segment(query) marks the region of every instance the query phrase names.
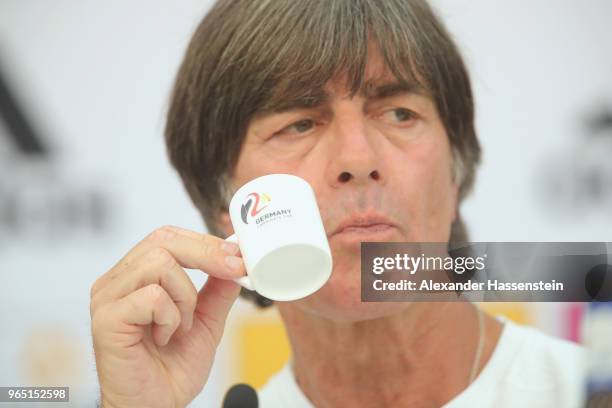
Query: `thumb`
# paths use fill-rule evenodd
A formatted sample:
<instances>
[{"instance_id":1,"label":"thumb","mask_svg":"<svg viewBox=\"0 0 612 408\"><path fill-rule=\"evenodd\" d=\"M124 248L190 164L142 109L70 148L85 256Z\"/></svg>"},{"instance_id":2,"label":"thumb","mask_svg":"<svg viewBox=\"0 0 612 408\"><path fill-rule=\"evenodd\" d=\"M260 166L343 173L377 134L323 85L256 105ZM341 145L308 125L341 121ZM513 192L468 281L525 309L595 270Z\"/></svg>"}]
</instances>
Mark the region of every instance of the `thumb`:
<instances>
[{"instance_id":1,"label":"thumb","mask_svg":"<svg viewBox=\"0 0 612 408\"><path fill-rule=\"evenodd\" d=\"M200 321L211 333L216 345L221 340L227 316L229 311L239 295L241 286L235 282L231 280L216 278L209 275L206 282L198 294L194 318Z\"/></svg>"}]
</instances>

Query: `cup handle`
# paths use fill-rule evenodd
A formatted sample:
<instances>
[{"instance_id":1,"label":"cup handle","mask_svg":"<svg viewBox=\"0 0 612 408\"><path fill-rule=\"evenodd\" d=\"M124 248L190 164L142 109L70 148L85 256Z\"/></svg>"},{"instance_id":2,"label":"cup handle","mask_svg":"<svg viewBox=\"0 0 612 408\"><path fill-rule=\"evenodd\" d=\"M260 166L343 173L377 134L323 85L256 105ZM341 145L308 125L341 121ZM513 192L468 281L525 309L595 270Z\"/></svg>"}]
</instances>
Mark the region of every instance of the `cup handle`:
<instances>
[{"instance_id":1,"label":"cup handle","mask_svg":"<svg viewBox=\"0 0 612 408\"><path fill-rule=\"evenodd\" d=\"M248 275L248 274L244 276L239 278L234 279L235 282L239 284L243 287L249 290L253 291L255 290L252 284L252 283ZM231 242L238 244L238 239L235 233L225 239L225 240Z\"/></svg>"}]
</instances>

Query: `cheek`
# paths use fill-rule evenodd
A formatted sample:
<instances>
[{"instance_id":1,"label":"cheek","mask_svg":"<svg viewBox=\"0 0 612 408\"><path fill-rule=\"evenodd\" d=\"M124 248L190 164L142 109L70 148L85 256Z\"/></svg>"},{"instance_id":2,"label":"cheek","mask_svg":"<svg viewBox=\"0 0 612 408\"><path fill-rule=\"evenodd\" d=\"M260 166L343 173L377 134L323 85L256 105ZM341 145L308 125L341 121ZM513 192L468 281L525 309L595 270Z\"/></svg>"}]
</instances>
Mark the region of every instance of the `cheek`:
<instances>
[{"instance_id":1,"label":"cheek","mask_svg":"<svg viewBox=\"0 0 612 408\"><path fill-rule=\"evenodd\" d=\"M447 240L454 213L454 185L452 181L450 150L445 140L446 135L440 135L401 151L397 151L389 154L397 156L387 162L392 166L388 170L392 183L393 189L397 191L397 196L405 212L413 240L422 240L443 241Z\"/></svg>"},{"instance_id":2,"label":"cheek","mask_svg":"<svg viewBox=\"0 0 612 408\"><path fill-rule=\"evenodd\" d=\"M427 239L440 242L448 240L450 235L450 227L454 218L455 205L454 194L454 185L452 179L450 153L445 149L439 149L437 155L430 156L436 160L427 164L429 169L426 185L422 185L423 191L423 206L422 210L425 214L425 218L427 221Z\"/></svg>"},{"instance_id":3,"label":"cheek","mask_svg":"<svg viewBox=\"0 0 612 408\"><path fill-rule=\"evenodd\" d=\"M238 160L233 173L233 178L237 186L240 186L253 179L262 176L274 173L278 173L297 174L298 167L295 161L274 159L258 145L254 144L245 143Z\"/></svg>"},{"instance_id":4,"label":"cheek","mask_svg":"<svg viewBox=\"0 0 612 408\"><path fill-rule=\"evenodd\" d=\"M277 152L274 148L257 141L251 142L246 141L244 145L235 168L233 175L234 180L241 185L257 177L273 173L281 173L294 174L302 177L309 181L313 187L318 185L321 171L325 166L327 152L318 145L314 145L307 149L301 148L297 154L289 154L285 151L281 152Z\"/></svg>"}]
</instances>

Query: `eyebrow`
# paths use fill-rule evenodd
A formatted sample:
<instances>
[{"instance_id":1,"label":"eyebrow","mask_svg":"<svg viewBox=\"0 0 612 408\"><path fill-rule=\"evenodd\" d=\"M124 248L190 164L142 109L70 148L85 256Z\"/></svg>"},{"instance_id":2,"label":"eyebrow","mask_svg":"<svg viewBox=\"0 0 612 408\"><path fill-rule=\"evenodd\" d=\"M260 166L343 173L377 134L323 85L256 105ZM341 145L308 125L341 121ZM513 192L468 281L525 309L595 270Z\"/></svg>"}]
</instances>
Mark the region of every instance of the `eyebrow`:
<instances>
[{"instance_id":1,"label":"eyebrow","mask_svg":"<svg viewBox=\"0 0 612 408\"><path fill-rule=\"evenodd\" d=\"M413 83L401 81L394 81L392 82L376 83L370 82L366 83L363 88L357 94L363 96L369 100L377 100L407 94L425 94L424 88L417 83ZM293 99L280 99L264 112L259 112L262 115L277 113L282 113L293 110L302 109L310 109L322 106L330 102L333 95L322 89L318 89L305 96L300 96Z\"/></svg>"}]
</instances>

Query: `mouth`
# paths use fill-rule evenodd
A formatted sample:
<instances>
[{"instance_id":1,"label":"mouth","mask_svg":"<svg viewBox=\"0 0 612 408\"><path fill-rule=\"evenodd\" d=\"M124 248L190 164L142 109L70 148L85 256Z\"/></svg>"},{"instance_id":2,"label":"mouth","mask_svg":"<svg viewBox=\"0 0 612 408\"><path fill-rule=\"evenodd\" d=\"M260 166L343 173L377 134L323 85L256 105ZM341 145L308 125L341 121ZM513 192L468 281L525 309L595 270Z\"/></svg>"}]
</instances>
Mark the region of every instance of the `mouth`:
<instances>
[{"instance_id":1,"label":"mouth","mask_svg":"<svg viewBox=\"0 0 612 408\"><path fill-rule=\"evenodd\" d=\"M389 219L381 214L371 213L362 213L358 214L354 214L344 219L330 235L329 238L340 236L348 237L350 236L354 236L363 238L386 234L396 228L395 224Z\"/></svg>"}]
</instances>

